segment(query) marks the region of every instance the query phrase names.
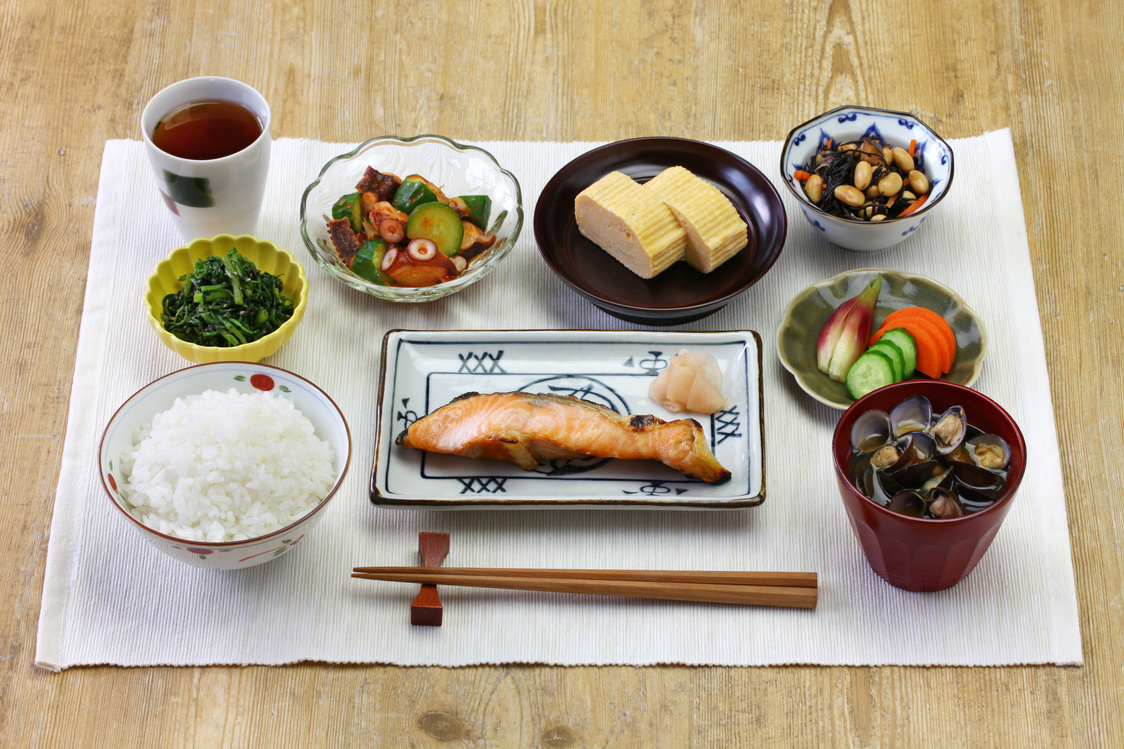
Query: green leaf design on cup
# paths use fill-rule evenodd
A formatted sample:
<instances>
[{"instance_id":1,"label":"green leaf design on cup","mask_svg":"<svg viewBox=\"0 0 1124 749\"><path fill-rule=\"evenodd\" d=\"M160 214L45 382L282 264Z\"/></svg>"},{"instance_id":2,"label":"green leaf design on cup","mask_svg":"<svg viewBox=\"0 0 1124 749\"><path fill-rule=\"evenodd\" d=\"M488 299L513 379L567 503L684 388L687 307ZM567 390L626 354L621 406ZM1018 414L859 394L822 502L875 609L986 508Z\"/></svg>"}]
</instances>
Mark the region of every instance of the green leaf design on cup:
<instances>
[{"instance_id":1,"label":"green leaf design on cup","mask_svg":"<svg viewBox=\"0 0 1124 749\"><path fill-rule=\"evenodd\" d=\"M215 203L211 188L209 179L202 177L186 177L164 170L163 174L168 193L175 202L181 205L200 208L213 207Z\"/></svg>"}]
</instances>

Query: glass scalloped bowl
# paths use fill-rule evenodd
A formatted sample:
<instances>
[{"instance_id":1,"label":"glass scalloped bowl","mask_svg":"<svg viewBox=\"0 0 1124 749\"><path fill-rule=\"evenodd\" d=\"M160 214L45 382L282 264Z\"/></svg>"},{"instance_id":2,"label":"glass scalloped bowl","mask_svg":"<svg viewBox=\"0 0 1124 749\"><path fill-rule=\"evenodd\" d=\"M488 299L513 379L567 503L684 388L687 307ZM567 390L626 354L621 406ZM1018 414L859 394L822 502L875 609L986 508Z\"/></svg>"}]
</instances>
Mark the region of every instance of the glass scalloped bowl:
<instances>
[{"instance_id":1,"label":"glass scalloped bowl","mask_svg":"<svg viewBox=\"0 0 1124 749\"><path fill-rule=\"evenodd\" d=\"M201 364L216 362L257 362L273 354L290 339L303 318L307 304L308 284L303 268L290 253L271 242L248 235L219 235L209 239L196 239L188 245L176 248L157 265L147 282L145 296L146 315L150 324L166 345L189 361ZM275 331L257 340L239 346L227 347L203 346L182 340L165 329L162 320L162 301L167 294L183 290L182 277L193 272L196 260L211 256L226 255L232 248L236 249L260 270L281 277L283 284L282 294L294 302L293 315Z\"/></svg>"},{"instance_id":2,"label":"glass scalloped bowl","mask_svg":"<svg viewBox=\"0 0 1124 749\"><path fill-rule=\"evenodd\" d=\"M437 135L420 135L409 138L382 136L364 142L351 151L331 159L321 170L317 179L306 188L301 199L301 235L313 259L332 277L352 288L387 301L420 303L435 300L456 292L480 280L492 271L511 251L522 228L524 217L520 185L514 176L502 167L490 153L477 147L461 144ZM368 166L401 177L417 174L439 186L448 197L463 195L488 195L492 202L490 225L482 228L498 237L492 250L476 258L457 279L427 287L395 287L374 283L356 275L341 262L326 231L333 204L341 197L353 192Z\"/></svg>"}]
</instances>

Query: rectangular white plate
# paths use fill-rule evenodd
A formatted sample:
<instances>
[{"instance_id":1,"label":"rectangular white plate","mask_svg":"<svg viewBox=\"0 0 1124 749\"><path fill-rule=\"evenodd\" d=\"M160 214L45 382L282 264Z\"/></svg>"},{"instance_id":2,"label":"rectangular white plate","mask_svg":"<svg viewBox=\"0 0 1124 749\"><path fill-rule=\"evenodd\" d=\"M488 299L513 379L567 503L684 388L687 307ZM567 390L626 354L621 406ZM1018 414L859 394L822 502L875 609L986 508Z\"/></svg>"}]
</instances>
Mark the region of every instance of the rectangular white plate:
<instances>
[{"instance_id":1,"label":"rectangular white plate","mask_svg":"<svg viewBox=\"0 0 1124 749\"><path fill-rule=\"evenodd\" d=\"M384 337L375 453L370 489L371 500L375 505L424 509L539 508L635 508L730 509L754 506L764 501L763 414L760 338L756 332L528 331L391 331ZM578 396L626 414L652 414L667 421L689 415L701 424L718 461L732 473L731 481L712 486L655 462L593 458L553 461L527 472L508 462L434 454L397 446L394 439L414 421L467 392L491 393L511 391ZM720 363L728 395L727 408L713 415L672 413L648 399L649 384L680 350L712 353Z\"/></svg>"}]
</instances>

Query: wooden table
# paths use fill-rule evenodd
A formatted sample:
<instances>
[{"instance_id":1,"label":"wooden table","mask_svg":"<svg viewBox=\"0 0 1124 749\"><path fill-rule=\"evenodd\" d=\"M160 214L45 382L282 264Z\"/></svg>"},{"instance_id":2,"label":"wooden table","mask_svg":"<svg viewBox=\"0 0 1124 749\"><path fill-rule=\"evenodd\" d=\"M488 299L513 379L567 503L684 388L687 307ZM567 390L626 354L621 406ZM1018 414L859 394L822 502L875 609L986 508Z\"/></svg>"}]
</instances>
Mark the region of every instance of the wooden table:
<instances>
[{"instance_id":1,"label":"wooden table","mask_svg":"<svg viewBox=\"0 0 1124 749\"><path fill-rule=\"evenodd\" d=\"M0 457L4 508L0 525L0 587L10 592L0 635L0 742L7 745L133 745L634 746L739 745L757 741L802 746L1016 745L1105 746L1124 744L1124 605L1120 447L1124 432L1124 289L1123 212L1109 199L1120 186L1123 79L1118 70L1121 6L1095 3L1079 10L1046 0L953 0L947 3L797 2L682 3L653 0L638 12L621 2L426 2L154 3L102 0L35 4L5 0L0 31L0 243L2 255ZM55 676L32 666L47 543L66 423L103 144L109 138L138 138L139 113L149 97L169 82L203 73L236 77L260 88L274 108L273 135L353 142L380 133L438 132L467 140L609 140L655 134L710 140L780 140L794 124L842 103L910 110L953 139L1009 126L1013 132L1030 246L1054 400L1066 486L1085 658L1083 668L563 668L512 666L450 669L303 665L278 668L77 668Z\"/></svg>"}]
</instances>

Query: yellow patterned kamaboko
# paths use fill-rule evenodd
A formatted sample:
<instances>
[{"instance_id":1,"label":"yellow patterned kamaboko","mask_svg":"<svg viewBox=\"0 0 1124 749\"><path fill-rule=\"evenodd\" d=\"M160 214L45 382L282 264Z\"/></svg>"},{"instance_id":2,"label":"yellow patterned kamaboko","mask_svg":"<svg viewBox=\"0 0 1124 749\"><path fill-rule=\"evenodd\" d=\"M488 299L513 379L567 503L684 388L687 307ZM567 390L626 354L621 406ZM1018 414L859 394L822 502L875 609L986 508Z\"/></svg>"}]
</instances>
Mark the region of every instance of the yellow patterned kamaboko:
<instances>
[{"instance_id":1,"label":"yellow patterned kamaboko","mask_svg":"<svg viewBox=\"0 0 1124 749\"><path fill-rule=\"evenodd\" d=\"M653 194L666 204L686 233L688 241L685 259L691 266L707 274L729 259L748 244L747 226L731 202L714 186L679 165L666 169L642 187L644 191Z\"/></svg>"},{"instance_id":2,"label":"yellow patterned kamaboko","mask_svg":"<svg viewBox=\"0 0 1124 749\"><path fill-rule=\"evenodd\" d=\"M643 192L640 185L623 173L614 171L609 173L581 192L575 200L575 216L580 232L642 278L652 278L683 257L687 246L686 233L670 210L659 200L653 200L648 193Z\"/></svg>"}]
</instances>

